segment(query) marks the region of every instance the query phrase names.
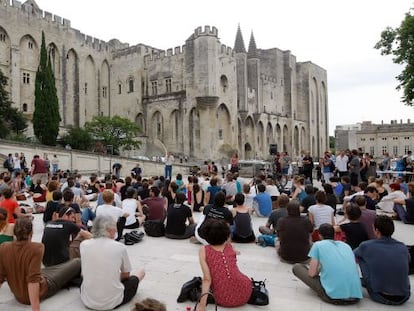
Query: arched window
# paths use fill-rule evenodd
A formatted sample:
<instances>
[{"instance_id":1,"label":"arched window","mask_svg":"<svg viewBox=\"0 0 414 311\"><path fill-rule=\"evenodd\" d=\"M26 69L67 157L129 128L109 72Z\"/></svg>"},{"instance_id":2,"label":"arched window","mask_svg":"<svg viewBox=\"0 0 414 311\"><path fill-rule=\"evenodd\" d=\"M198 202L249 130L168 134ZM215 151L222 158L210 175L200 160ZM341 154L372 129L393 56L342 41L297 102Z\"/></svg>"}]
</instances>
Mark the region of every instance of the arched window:
<instances>
[{"instance_id":1,"label":"arched window","mask_svg":"<svg viewBox=\"0 0 414 311\"><path fill-rule=\"evenodd\" d=\"M228 87L228 80L226 76L224 75L223 74L220 78L220 84L223 91L224 93Z\"/></svg>"}]
</instances>

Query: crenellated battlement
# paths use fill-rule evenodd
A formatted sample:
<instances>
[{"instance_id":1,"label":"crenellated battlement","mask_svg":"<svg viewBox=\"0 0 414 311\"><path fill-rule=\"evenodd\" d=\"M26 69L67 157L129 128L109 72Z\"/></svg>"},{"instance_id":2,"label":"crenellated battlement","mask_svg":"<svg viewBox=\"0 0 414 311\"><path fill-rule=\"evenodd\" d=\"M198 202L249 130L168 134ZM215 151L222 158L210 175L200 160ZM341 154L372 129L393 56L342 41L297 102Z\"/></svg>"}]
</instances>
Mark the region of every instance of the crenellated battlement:
<instances>
[{"instance_id":1,"label":"crenellated battlement","mask_svg":"<svg viewBox=\"0 0 414 311\"><path fill-rule=\"evenodd\" d=\"M204 25L204 30L203 32L203 28L200 26L195 29L194 32L193 37L194 35L194 39L199 37L202 36L213 36L218 38L218 29L214 26L211 27L206 25L205 27Z\"/></svg>"},{"instance_id":2,"label":"crenellated battlement","mask_svg":"<svg viewBox=\"0 0 414 311\"><path fill-rule=\"evenodd\" d=\"M2 9L9 10L14 10L17 14L21 14L25 16L25 18L29 17L51 25L55 25L57 28L69 30L74 32L76 37L79 41L81 46L86 46L98 51L109 51L115 48L115 46L107 42L82 33L78 30L71 27L71 21L46 11L41 10L39 7L30 1L22 2L15 0L0 0L0 4Z\"/></svg>"},{"instance_id":3,"label":"crenellated battlement","mask_svg":"<svg viewBox=\"0 0 414 311\"><path fill-rule=\"evenodd\" d=\"M225 45L226 44L221 44L220 49L220 53L223 54L231 56L234 56L235 54L232 48Z\"/></svg>"},{"instance_id":4,"label":"crenellated battlement","mask_svg":"<svg viewBox=\"0 0 414 311\"><path fill-rule=\"evenodd\" d=\"M151 53L144 56L144 62L145 64L149 64L150 62L154 62L165 59L166 58L176 58L179 56L184 54L186 46L182 45L183 46L178 46L173 49L171 48L166 51L162 50L155 51Z\"/></svg>"},{"instance_id":5,"label":"crenellated battlement","mask_svg":"<svg viewBox=\"0 0 414 311\"><path fill-rule=\"evenodd\" d=\"M277 78L272 76L264 75L266 74L261 74L260 77L263 81L267 81L275 83L277 83Z\"/></svg>"}]
</instances>

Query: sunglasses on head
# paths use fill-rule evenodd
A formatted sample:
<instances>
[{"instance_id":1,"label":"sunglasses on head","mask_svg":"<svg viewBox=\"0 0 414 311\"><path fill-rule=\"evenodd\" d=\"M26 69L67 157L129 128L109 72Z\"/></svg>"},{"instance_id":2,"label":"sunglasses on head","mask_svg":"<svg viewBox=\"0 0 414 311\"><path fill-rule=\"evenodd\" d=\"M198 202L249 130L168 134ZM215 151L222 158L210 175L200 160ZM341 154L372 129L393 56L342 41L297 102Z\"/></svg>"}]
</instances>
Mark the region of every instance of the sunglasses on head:
<instances>
[{"instance_id":1,"label":"sunglasses on head","mask_svg":"<svg viewBox=\"0 0 414 311\"><path fill-rule=\"evenodd\" d=\"M69 208L65 213L65 215L69 215L75 210L73 208Z\"/></svg>"}]
</instances>

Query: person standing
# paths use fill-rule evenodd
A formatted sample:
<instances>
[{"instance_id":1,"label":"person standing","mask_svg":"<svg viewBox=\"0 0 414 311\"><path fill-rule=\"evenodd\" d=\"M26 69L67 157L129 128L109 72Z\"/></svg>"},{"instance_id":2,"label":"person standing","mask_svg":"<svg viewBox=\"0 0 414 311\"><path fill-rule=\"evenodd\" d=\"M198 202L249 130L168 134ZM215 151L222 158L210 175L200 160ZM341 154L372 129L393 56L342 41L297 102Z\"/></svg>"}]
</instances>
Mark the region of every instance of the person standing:
<instances>
[{"instance_id":1,"label":"person standing","mask_svg":"<svg viewBox=\"0 0 414 311\"><path fill-rule=\"evenodd\" d=\"M21 171L21 165L19 155L16 151L14 158L13 156L13 173L12 177L15 178L17 173L20 173Z\"/></svg>"},{"instance_id":2,"label":"person standing","mask_svg":"<svg viewBox=\"0 0 414 311\"><path fill-rule=\"evenodd\" d=\"M41 184L47 184L48 178L48 173L45 161L41 159L39 155L34 155L34 156L31 163L31 170L32 180L35 181L39 179L41 180Z\"/></svg>"},{"instance_id":3,"label":"person standing","mask_svg":"<svg viewBox=\"0 0 414 311\"><path fill-rule=\"evenodd\" d=\"M328 303L342 305L353 304L358 302L363 297L360 279L354 255L350 246L341 241L334 241L334 227L330 224L325 223L320 226L318 231L319 233L320 241L314 243L308 255L311 259L308 269L306 265L298 263L294 265L292 270L294 275L315 291L322 300Z\"/></svg>"},{"instance_id":4,"label":"person standing","mask_svg":"<svg viewBox=\"0 0 414 311\"><path fill-rule=\"evenodd\" d=\"M136 275L131 275L132 268L126 246L115 241L114 238L117 231L116 221L111 216L98 216L94 219L92 230L93 238L85 241L80 244L80 249L83 280L81 287L81 299L84 305L88 308L98 310L107 310L116 308L129 302L135 296L139 284L145 276L144 270L139 270Z\"/></svg>"},{"instance_id":5,"label":"person standing","mask_svg":"<svg viewBox=\"0 0 414 311\"><path fill-rule=\"evenodd\" d=\"M239 170L239 159L238 154L236 151L232 156L230 162L230 169L231 173L237 173Z\"/></svg>"},{"instance_id":6,"label":"person standing","mask_svg":"<svg viewBox=\"0 0 414 311\"><path fill-rule=\"evenodd\" d=\"M172 166L174 162L174 156L170 153L172 152L168 151L165 158L165 178L171 180L172 178Z\"/></svg>"},{"instance_id":7,"label":"person standing","mask_svg":"<svg viewBox=\"0 0 414 311\"><path fill-rule=\"evenodd\" d=\"M304 174L307 181L311 183L312 183L312 173L314 166L313 159L310 154L310 151L307 151L306 150L305 155L302 160L303 166L303 174Z\"/></svg>"},{"instance_id":8,"label":"person standing","mask_svg":"<svg viewBox=\"0 0 414 311\"><path fill-rule=\"evenodd\" d=\"M359 247L354 250L355 256L358 261L362 274L362 285L366 287L372 300L387 305L400 305L406 302L410 297L410 281L408 275L410 256L406 245L392 238L394 231L394 224L392 219L385 215L380 215L376 217L374 224L376 239L362 242Z\"/></svg>"},{"instance_id":9,"label":"person standing","mask_svg":"<svg viewBox=\"0 0 414 311\"><path fill-rule=\"evenodd\" d=\"M54 154L52 160L51 159L52 169L52 174L56 174L58 170L59 159L58 159L56 154Z\"/></svg>"},{"instance_id":10,"label":"person standing","mask_svg":"<svg viewBox=\"0 0 414 311\"><path fill-rule=\"evenodd\" d=\"M32 242L33 230L33 226L31 218L25 217L17 219L14 227L15 241L1 244L0 247L0 285L7 280L9 286L17 301L23 304L31 305L32 310L40 310L40 301L50 297L57 293L60 289L73 279L79 277L81 265L79 257L62 264L41 269L41 264L44 251L44 247L42 243Z\"/></svg>"},{"instance_id":11,"label":"person standing","mask_svg":"<svg viewBox=\"0 0 414 311\"><path fill-rule=\"evenodd\" d=\"M339 174L340 179L341 177L349 174L348 167L348 163L349 159L344 150L341 150L339 155L336 158L335 166Z\"/></svg>"}]
</instances>

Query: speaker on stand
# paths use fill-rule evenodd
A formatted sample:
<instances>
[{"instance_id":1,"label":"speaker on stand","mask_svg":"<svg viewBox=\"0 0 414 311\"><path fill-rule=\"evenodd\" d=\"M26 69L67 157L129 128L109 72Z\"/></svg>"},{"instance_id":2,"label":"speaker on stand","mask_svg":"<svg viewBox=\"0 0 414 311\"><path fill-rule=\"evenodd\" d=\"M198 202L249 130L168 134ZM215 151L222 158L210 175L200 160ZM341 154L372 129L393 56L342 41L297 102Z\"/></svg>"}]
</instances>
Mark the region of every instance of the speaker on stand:
<instances>
[{"instance_id":1,"label":"speaker on stand","mask_svg":"<svg viewBox=\"0 0 414 311\"><path fill-rule=\"evenodd\" d=\"M270 155L276 155L277 153L277 144L270 144L269 147L269 151Z\"/></svg>"}]
</instances>

